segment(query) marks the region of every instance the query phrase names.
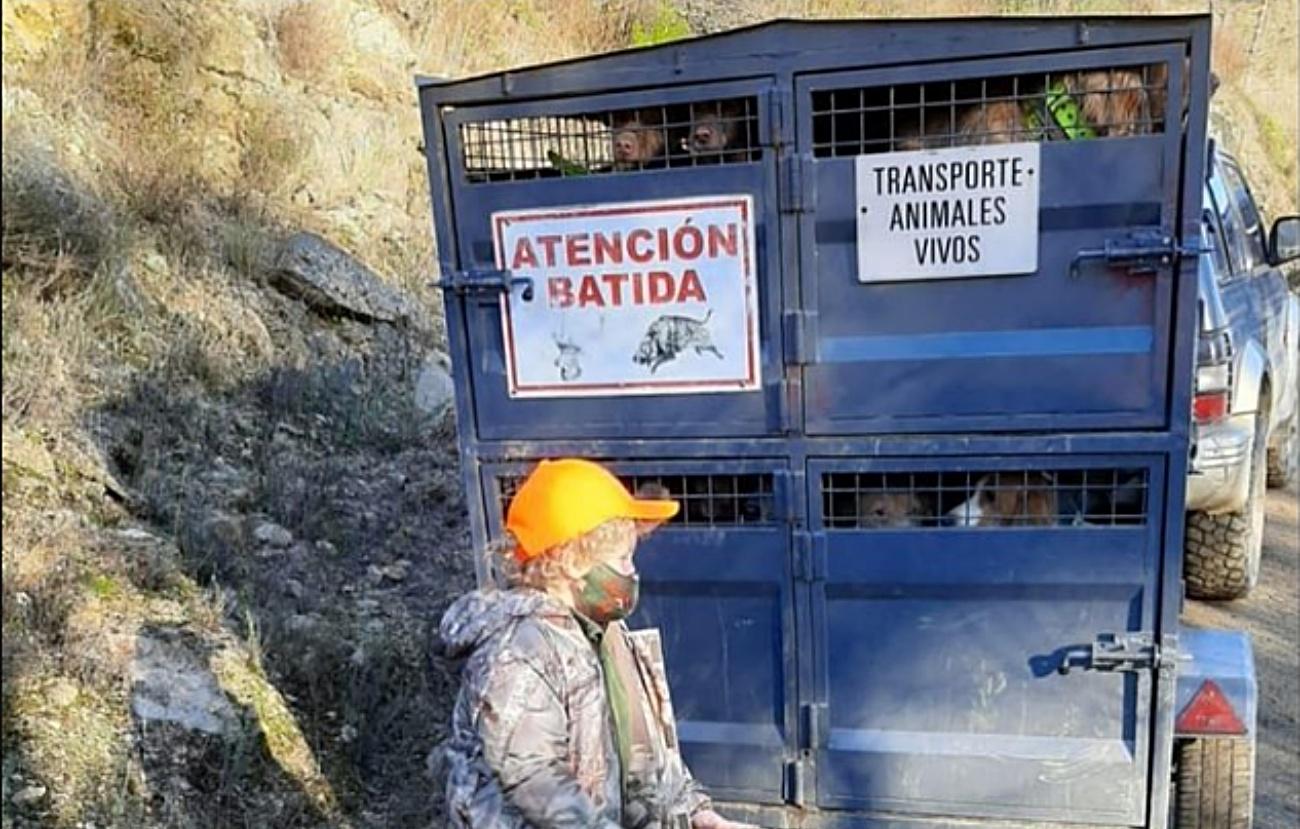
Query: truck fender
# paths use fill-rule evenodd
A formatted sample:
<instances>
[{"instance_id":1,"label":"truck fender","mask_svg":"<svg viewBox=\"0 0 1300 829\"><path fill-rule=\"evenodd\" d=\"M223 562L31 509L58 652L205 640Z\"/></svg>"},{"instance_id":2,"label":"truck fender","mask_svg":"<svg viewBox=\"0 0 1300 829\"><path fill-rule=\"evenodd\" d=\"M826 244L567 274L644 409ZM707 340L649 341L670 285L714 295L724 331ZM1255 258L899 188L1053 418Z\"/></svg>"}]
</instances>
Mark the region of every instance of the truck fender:
<instances>
[{"instance_id":1,"label":"truck fender","mask_svg":"<svg viewBox=\"0 0 1300 829\"><path fill-rule=\"evenodd\" d=\"M1297 413L1297 397L1300 393L1300 296L1292 292L1288 292L1286 323L1284 329L1282 358L1286 363L1275 367L1275 376L1280 378L1274 392L1274 413L1273 420L1274 424L1284 422Z\"/></svg>"},{"instance_id":2,"label":"truck fender","mask_svg":"<svg viewBox=\"0 0 1300 829\"><path fill-rule=\"evenodd\" d=\"M1255 739L1258 693L1252 642L1249 635L1242 631L1182 629L1179 635L1178 665L1175 696L1175 737L1194 737L1214 733L1222 737L1222 732L1194 730L1183 721L1183 715L1196 697L1208 683L1213 683L1226 699L1245 729L1239 736Z\"/></svg>"},{"instance_id":3,"label":"truck fender","mask_svg":"<svg viewBox=\"0 0 1300 829\"><path fill-rule=\"evenodd\" d=\"M1258 411L1260 398L1261 385L1268 372L1268 355L1256 340L1249 340L1244 343L1233 381L1233 397L1231 410L1234 414L1253 413Z\"/></svg>"}]
</instances>

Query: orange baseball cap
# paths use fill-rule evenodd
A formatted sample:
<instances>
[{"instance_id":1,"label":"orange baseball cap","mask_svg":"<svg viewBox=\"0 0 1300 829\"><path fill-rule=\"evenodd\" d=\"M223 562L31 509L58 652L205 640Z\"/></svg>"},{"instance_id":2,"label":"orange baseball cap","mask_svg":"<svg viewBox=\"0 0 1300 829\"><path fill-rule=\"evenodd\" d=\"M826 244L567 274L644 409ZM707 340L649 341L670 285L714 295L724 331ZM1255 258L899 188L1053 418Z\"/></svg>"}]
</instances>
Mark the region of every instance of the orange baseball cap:
<instances>
[{"instance_id":1,"label":"orange baseball cap","mask_svg":"<svg viewBox=\"0 0 1300 829\"><path fill-rule=\"evenodd\" d=\"M634 498L615 476L596 463L581 459L543 460L523 483L511 501L507 511L506 527L518 543L517 555L520 560L528 560L559 544L572 540L615 518L650 521L665 521L678 513L679 503L672 500L641 500Z\"/></svg>"}]
</instances>

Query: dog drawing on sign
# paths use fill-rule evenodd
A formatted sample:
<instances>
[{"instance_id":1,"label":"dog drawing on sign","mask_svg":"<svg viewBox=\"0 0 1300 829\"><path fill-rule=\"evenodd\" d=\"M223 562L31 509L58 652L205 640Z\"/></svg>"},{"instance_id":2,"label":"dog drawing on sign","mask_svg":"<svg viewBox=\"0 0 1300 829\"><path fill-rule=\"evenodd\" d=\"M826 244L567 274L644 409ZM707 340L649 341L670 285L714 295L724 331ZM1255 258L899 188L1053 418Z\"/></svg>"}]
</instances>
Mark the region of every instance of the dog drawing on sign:
<instances>
[{"instance_id":1,"label":"dog drawing on sign","mask_svg":"<svg viewBox=\"0 0 1300 829\"><path fill-rule=\"evenodd\" d=\"M973 497L948 512L948 516L956 526L972 527L1045 526L1057 524L1059 509L1057 493L1052 479L1042 472L992 472L979 478Z\"/></svg>"},{"instance_id":2,"label":"dog drawing on sign","mask_svg":"<svg viewBox=\"0 0 1300 829\"><path fill-rule=\"evenodd\" d=\"M723 359L723 355L713 344L707 326L712 314L711 308L702 320L676 315L664 315L657 318L648 328L633 357L633 363L648 366L651 374L664 364L672 361L689 349L693 349L696 354L711 353L719 359Z\"/></svg>"},{"instance_id":3,"label":"dog drawing on sign","mask_svg":"<svg viewBox=\"0 0 1300 829\"><path fill-rule=\"evenodd\" d=\"M573 381L580 378L582 374L582 369L580 361L581 348L570 340L554 334L552 336L557 349L557 355L552 363L559 370L560 380L567 382Z\"/></svg>"}]
</instances>

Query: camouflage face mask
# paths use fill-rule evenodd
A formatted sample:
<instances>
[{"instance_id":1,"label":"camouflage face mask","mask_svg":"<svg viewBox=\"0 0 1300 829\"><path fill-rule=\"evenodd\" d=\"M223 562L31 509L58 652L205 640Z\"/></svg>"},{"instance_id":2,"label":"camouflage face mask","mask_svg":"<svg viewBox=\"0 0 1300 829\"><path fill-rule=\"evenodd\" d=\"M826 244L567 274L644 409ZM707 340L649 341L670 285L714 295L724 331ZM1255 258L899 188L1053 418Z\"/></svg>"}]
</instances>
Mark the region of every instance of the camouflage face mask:
<instances>
[{"instance_id":1,"label":"camouflage face mask","mask_svg":"<svg viewBox=\"0 0 1300 829\"><path fill-rule=\"evenodd\" d=\"M639 575L627 575L618 572L606 564L600 564L591 570L583 580L583 588L576 598L576 611L600 625L625 618L635 610L639 595Z\"/></svg>"}]
</instances>

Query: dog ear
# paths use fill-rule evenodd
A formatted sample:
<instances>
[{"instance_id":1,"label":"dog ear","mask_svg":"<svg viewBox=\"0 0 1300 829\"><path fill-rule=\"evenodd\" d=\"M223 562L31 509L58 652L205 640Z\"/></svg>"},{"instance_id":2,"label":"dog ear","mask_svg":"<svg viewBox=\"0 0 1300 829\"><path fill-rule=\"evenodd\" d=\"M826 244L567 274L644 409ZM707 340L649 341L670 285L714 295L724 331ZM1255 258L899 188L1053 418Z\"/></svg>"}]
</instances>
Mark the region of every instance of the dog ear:
<instances>
[{"instance_id":1,"label":"dog ear","mask_svg":"<svg viewBox=\"0 0 1300 829\"><path fill-rule=\"evenodd\" d=\"M639 499L656 500L670 500L672 496L668 488L658 481L645 481L638 486L634 496ZM665 522L659 521L637 520L635 524L638 538L645 537Z\"/></svg>"}]
</instances>

